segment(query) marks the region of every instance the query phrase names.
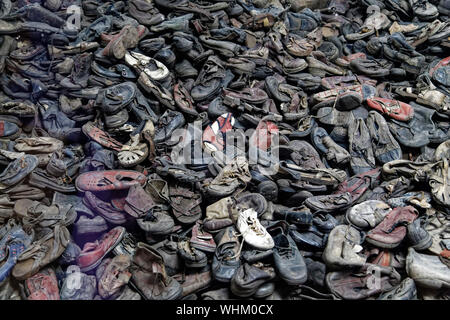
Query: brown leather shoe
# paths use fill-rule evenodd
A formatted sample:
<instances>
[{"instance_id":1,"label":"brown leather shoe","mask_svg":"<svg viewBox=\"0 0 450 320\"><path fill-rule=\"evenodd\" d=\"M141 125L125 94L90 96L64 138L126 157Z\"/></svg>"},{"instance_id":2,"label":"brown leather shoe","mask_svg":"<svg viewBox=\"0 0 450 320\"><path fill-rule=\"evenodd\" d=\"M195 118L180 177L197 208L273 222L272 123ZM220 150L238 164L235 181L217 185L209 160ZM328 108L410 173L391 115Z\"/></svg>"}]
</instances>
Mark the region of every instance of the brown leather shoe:
<instances>
[{"instance_id":1,"label":"brown leather shoe","mask_svg":"<svg viewBox=\"0 0 450 320\"><path fill-rule=\"evenodd\" d=\"M177 280L181 284L182 290L182 298L188 295L199 291L209 286L212 280L211 271L198 273L190 274L177 274L172 277Z\"/></svg>"},{"instance_id":2,"label":"brown leather shoe","mask_svg":"<svg viewBox=\"0 0 450 320\"><path fill-rule=\"evenodd\" d=\"M173 213L177 221L183 224L192 224L199 219L200 219L202 212L200 205L202 202L202 196L198 193L193 192L186 187L179 185L174 186L170 186L169 189L170 199Z\"/></svg>"},{"instance_id":3,"label":"brown leather shoe","mask_svg":"<svg viewBox=\"0 0 450 320\"><path fill-rule=\"evenodd\" d=\"M178 282L173 278L167 275L163 259L161 255L154 249L145 243L139 242L132 260L133 264L131 268L132 270L132 282L134 285L147 300L173 300L179 298L182 294L182 288Z\"/></svg>"},{"instance_id":4,"label":"brown leather shoe","mask_svg":"<svg viewBox=\"0 0 450 320\"><path fill-rule=\"evenodd\" d=\"M135 185L130 188L128 194L125 200L124 210L133 217L138 218L145 216L148 212L155 204L151 196L143 189L141 185Z\"/></svg>"}]
</instances>

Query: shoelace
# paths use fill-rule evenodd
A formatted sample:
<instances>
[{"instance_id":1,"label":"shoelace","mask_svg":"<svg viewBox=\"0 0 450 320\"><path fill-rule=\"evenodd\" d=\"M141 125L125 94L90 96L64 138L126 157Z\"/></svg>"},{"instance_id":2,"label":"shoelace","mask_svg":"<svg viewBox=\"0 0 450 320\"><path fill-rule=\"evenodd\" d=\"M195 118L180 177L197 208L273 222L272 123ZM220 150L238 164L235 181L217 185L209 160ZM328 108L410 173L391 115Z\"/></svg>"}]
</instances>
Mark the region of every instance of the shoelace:
<instances>
[{"instance_id":1,"label":"shoelace","mask_svg":"<svg viewBox=\"0 0 450 320\"><path fill-rule=\"evenodd\" d=\"M290 247L282 247L276 246L276 248L280 256L288 258L288 259L294 257L294 249Z\"/></svg>"},{"instance_id":2,"label":"shoelace","mask_svg":"<svg viewBox=\"0 0 450 320\"><path fill-rule=\"evenodd\" d=\"M238 251L233 255L227 258L229 259L226 260L232 260L240 256L244 242L243 239L240 243ZM236 236L234 237L238 238L243 235L239 233L238 233L235 231L233 231L233 236Z\"/></svg>"},{"instance_id":3,"label":"shoelace","mask_svg":"<svg viewBox=\"0 0 450 320\"><path fill-rule=\"evenodd\" d=\"M257 220L256 219L252 217L248 217L246 221L252 231L254 231L256 235L261 236L262 236L265 234L261 226L259 225Z\"/></svg>"}]
</instances>

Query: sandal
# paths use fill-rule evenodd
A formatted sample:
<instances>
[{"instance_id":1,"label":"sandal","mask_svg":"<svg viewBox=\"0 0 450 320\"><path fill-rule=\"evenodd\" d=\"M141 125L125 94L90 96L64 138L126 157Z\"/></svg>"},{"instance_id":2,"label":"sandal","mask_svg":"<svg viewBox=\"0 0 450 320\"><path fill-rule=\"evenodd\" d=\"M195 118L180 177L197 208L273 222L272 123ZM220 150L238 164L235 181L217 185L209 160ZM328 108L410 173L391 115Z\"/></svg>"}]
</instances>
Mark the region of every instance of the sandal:
<instances>
[{"instance_id":1,"label":"sandal","mask_svg":"<svg viewBox=\"0 0 450 320\"><path fill-rule=\"evenodd\" d=\"M170 198L170 202L172 209L172 211L177 221L183 224L192 224L201 218L202 212L200 205L202 203L202 199L201 195L193 192L188 189L178 185L169 187Z\"/></svg>"},{"instance_id":2,"label":"sandal","mask_svg":"<svg viewBox=\"0 0 450 320\"><path fill-rule=\"evenodd\" d=\"M135 166L143 162L147 157L149 153L149 149L146 143L140 142L140 134L131 135L130 141L125 145L123 145L122 150L118 154L118 158L119 162L122 166L126 168Z\"/></svg>"}]
</instances>

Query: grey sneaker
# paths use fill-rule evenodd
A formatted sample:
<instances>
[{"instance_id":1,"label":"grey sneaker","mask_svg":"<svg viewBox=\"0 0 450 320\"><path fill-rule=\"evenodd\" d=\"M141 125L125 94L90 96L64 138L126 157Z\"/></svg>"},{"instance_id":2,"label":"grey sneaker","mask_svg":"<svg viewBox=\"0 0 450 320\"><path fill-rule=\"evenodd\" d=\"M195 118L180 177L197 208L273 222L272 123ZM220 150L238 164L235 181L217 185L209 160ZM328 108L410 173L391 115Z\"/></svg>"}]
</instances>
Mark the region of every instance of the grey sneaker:
<instances>
[{"instance_id":1,"label":"grey sneaker","mask_svg":"<svg viewBox=\"0 0 450 320\"><path fill-rule=\"evenodd\" d=\"M359 229L367 230L373 228L381 222L387 214L391 211L391 207L382 201L374 200L367 200L352 207L347 210L346 215L346 220L352 225Z\"/></svg>"},{"instance_id":2,"label":"grey sneaker","mask_svg":"<svg viewBox=\"0 0 450 320\"><path fill-rule=\"evenodd\" d=\"M362 267L366 262L366 257L359 253L363 249L361 245L363 241L360 231L350 226L344 225L338 225L333 229L329 235L327 245L323 253L322 258L323 260L329 268Z\"/></svg>"},{"instance_id":3,"label":"grey sneaker","mask_svg":"<svg viewBox=\"0 0 450 320\"><path fill-rule=\"evenodd\" d=\"M422 254L417 253L411 246L408 250L408 254L406 262L406 270L408 274L419 286L433 289L450 288L450 268L442 262L438 256Z\"/></svg>"},{"instance_id":4,"label":"grey sneaker","mask_svg":"<svg viewBox=\"0 0 450 320\"><path fill-rule=\"evenodd\" d=\"M421 225L421 219L417 219L411 223L407 226L407 236L411 245L411 247L415 249L420 251L424 250L428 248L432 245L432 239L430 235Z\"/></svg>"}]
</instances>

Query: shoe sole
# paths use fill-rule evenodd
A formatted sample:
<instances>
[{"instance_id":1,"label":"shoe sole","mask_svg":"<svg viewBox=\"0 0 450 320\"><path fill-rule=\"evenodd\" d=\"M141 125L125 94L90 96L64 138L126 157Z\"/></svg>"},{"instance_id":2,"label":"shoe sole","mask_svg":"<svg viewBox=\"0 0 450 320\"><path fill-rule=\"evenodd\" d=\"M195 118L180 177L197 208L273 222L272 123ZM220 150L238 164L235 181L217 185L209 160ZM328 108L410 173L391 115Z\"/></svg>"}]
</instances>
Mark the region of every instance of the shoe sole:
<instances>
[{"instance_id":1,"label":"shoe sole","mask_svg":"<svg viewBox=\"0 0 450 320\"><path fill-rule=\"evenodd\" d=\"M129 281L130 286L145 300L155 300L153 299L148 299L143 293L137 286L132 279L131 281ZM171 295L172 296L166 297L165 301L166 300L175 300L181 297L182 297L182 288L180 285L180 290Z\"/></svg>"},{"instance_id":2,"label":"shoe sole","mask_svg":"<svg viewBox=\"0 0 450 320\"><path fill-rule=\"evenodd\" d=\"M207 259L203 260L205 261L193 263L187 263L186 261L186 267L193 268L202 268L206 266L207 264Z\"/></svg>"},{"instance_id":3,"label":"shoe sole","mask_svg":"<svg viewBox=\"0 0 450 320\"><path fill-rule=\"evenodd\" d=\"M192 247L201 251L210 253L214 253L216 249L216 247L212 248L213 247L208 247L201 244L197 244L191 241L191 245Z\"/></svg>"},{"instance_id":4,"label":"shoe sole","mask_svg":"<svg viewBox=\"0 0 450 320\"><path fill-rule=\"evenodd\" d=\"M392 243L388 244L366 237L365 241L366 240L369 243L378 247L383 248L390 249L395 248L400 245L402 241L396 243Z\"/></svg>"},{"instance_id":5,"label":"shoe sole","mask_svg":"<svg viewBox=\"0 0 450 320\"><path fill-rule=\"evenodd\" d=\"M417 244L412 246L415 250L420 251L427 249L432 246L432 239L430 235L428 233L428 236Z\"/></svg>"},{"instance_id":6,"label":"shoe sole","mask_svg":"<svg viewBox=\"0 0 450 320\"><path fill-rule=\"evenodd\" d=\"M299 281L300 280L295 281L295 280L288 279L280 275L278 276L289 285L291 286L295 286L300 285L306 282L307 280L307 278L303 279Z\"/></svg>"},{"instance_id":7,"label":"shoe sole","mask_svg":"<svg viewBox=\"0 0 450 320\"><path fill-rule=\"evenodd\" d=\"M251 296L256 292L258 288L254 289L240 290L242 289L237 288L234 282L232 280L230 287L231 292L235 295L242 298L246 298Z\"/></svg>"}]
</instances>

